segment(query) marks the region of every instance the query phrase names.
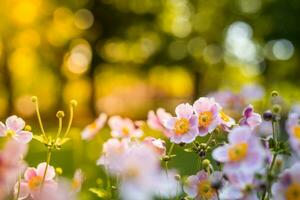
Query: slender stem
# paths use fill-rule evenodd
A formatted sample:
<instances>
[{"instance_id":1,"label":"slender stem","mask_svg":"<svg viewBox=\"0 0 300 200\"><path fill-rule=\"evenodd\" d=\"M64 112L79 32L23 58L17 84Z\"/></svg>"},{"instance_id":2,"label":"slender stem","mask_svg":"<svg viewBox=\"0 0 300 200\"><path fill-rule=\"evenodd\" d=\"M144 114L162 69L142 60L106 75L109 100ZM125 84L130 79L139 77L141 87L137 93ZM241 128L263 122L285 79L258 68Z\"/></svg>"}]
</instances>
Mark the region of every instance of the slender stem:
<instances>
[{"instance_id":1,"label":"slender stem","mask_svg":"<svg viewBox=\"0 0 300 200\"><path fill-rule=\"evenodd\" d=\"M47 156L46 165L42 180L41 186L41 190L42 190L46 176L46 175L48 168L48 167L50 163L52 152L52 147L50 147L47 152Z\"/></svg>"},{"instance_id":2,"label":"slender stem","mask_svg":"<svg viewBox=\"0 0 300 200\"><path fill-rule=\"evenodd\" d=\"M210 132L210 137L208 139L206 143L207 143L208 146L211 141L213 137L214 132L212 132L211 134Z\"/></svg>"},{"instance_id":3,"label":"slender stem","mask_svg":"<svg viewBox=\"0 0 300 200\"><path fill-rule=\"evenodd\" d=\"M58 118L59 122L59 125L55 140L55 143L53 144L55 144L61 133L62 129L62 118L60 117Z\"/></svg>"},{"instance_id":4,"label":"slender stem","mask_svg":"<svg viewBox=\"0 0 300 200\"><path fill-rule=\"evenodd\" d=\"M170 156L171 155L175 145L175 143L172 143L169 150L167 155Z\"/></svg>"},{"instance_id":5,"label":"slender stem","mask_svg":"<svg viewBox=\"0 0 300 200\"><path fill-rule=\"evenodd\" d=\"M111 189L111 184L110 179L107 168L105 166L105 173L107 181L107 186L106 184L107 188L108 192L109 190L109 196L110 194L109 198L110 200L112 196Z\"/></svg>"},{"instance_id":6,"label":"slender stem","mask_svg":"<svg viewBox=\"0 0 300 200\"><path fill-rule=\"evenodd\" d=\"M70 116L67 128L65 133L63 137L64 138L68 135L69 131L70 131L73 120L74 113L74 109L73 105L70 105Z\"/></svg>"},{"instance_id":7,"label":"slender stem","mask_svg":"<svg viewBox=\"0 0 300 200\"><path fill-rule=\"evenodd\" d=\"M17 194L15 198L15 200L18 200L20 193L21 179L21 174L19 171L18 180L18 187Z\"/></svg>"},{"instance_id":8,"label":"slender stem","mask_svg":"<svg viewBox=\"0 0 300 200\"><path fill-rule=\"evenodd\" d=\"M45 131L44 130L43 123L42 122L40 113L39 108L38 100L36 99L35 103L36 107L36 112L37 116L41 131L45 138L47 138L46 135Z\"/></svg>"}]
</instances>

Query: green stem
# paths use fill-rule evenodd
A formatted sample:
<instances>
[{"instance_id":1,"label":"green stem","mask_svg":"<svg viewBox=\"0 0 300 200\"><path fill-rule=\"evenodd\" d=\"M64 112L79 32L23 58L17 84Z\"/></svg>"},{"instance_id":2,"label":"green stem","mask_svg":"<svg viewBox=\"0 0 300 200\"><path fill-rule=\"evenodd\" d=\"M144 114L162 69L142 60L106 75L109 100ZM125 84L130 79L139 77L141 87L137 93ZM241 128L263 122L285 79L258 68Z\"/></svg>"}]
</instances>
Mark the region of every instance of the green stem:
<instances>
[{"instance_id":1,"label":"green stem","mask_svg":"<svg viewBox=\"0 0 300 200\"><path fill-rule=\"evenodd\" d=\"M72 104L70 104L70 116L67 128L65 133L63 137L64 138L68 135L69 131L70 131L73 120L74 112L74 108Z\"/></svg>"},{"instance_id":2,"label":"green stem","mask_svg":"<svg viewBox=\"0 0 300 200\"><path fill-rule=\"evenodd\" d=\"M37 99L35 103L36 107L36 112L37 116L41 131L45 139L47 138L46 135L46 133L45 133L41 117L40 113L39 108L38 100Z\"/></svg>"},{"instance_id":3,"label":"green stem","mask_svg":"<svg viewBox=\"0 0 300 200\"><path fill-rule=\"evenodd\" d=\"M52 152L52 147L50 147L47 152L46 166L45 169L42 180L41 186L41 190L42 190L45 180L47 171L48 169L48 167L50 163Z\"/></svg>"},{"instance_id":4,"label":"green stem","mask_svg":"<svg viewBox=\"0 0 300 200\"><path fill-rule=\"evenodd\" d=\"M55 140L54 144L56 144L56 142L60 135L62 130L62 118L60 117L58 118L59 122L59 125Z\"/></svg>"},{"instance_id":5,"label":"green stem","mask_svg":"<svg viewBox=\"0 0 300 200\"><path fill-rule=\"evenodd\" d=\"M111 183L107 168L105 166L105 173L107 182L107 186L106 184L107 188L108 192L109 190L109 199L113 198L112 197L111 187Z\"/></svg>"},{"instance_id":6,"label":"green stem","mask_svg":"<svg viewBox=\"0 0 300 200\"><path fill-rule=\"evenodd\" d=\"M175 145L175 143L172 143L169 150L167 155L170 156L171 155Z\"/></svg>"},{"instance_id":7,"label":"green stem","mask_svg":"<svg viewBox=\"0 0 300 200\"><path fill-rule=\"evenodd\" d=\"M17 194L15 198L15 200L18 200L20 193L21 177L21 173L19 173L18 178L18 187Z\"/></svg>"}]
</instances>

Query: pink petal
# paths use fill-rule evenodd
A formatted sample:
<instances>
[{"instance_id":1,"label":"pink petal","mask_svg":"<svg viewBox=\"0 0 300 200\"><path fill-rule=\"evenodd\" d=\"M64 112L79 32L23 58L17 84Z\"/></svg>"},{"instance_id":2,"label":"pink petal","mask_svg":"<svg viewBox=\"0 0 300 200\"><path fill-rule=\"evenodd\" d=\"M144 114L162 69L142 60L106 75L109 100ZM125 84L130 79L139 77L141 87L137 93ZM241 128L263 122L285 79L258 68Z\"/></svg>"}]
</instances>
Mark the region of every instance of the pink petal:
<instances>
[{"instance_id":1,"label":"pink petal","mask_svg":"<svg viewBox=\"0 0 300 200\"><path fill-rule=\"evenodd\" d=\"M247 122L249 126L254 128L259 125L262 121L262 119L260 115L256 113L253 113L252 116L250 116L247 120Z\"/></svg>"},{"instance_id":2,"label":"pink petal","mask_svg":"<svg viewBox=\"0 0 300 200\"><path fill-rule=\"evenodd\" d=\"M1 121L0 124L0 137L2 137L6 135L7 127L6 129L5 123L4 125Z\"/></svg>"},{"instance_id":3,"label":"pink petal","mask_svg":"<svg viewBox=\"0 0 300 200\"><path fill-rule=\"evenodd\" d=\"M52 166L48 165L47 171L46 173L45 180L49 181L50 180L54 178L55 176L55 170ZM46 162L42 162L44 163L40 163L37 168L37 170L36 170L38 175L43 177L45 170L46 166Z\"/></svg>"},{"instance_id":4,"label":"pink petal","mask_svg":"<svg viewBox=\"0 0 300 200\"><path fill-rule=\"evenodd\" d=\"M229 145L226 145L219 147L215 149L212 153L212 157L217 161L222 162L227 162L228 160L228 153L227 155Z\"/></svg>"},{"instance_id":5,"label":"pink petal","mask_svg":"<svg viewBox=\"0 0 300 200\"><path fill-rule=\"evenodd\" d=\"M252 134L251 133L251 129L247 126L239 126L241 127L237 127L233 129L232 130L229 134L228 139L230 143L239 143L245 141L246 141L250 138Z\"/></svg>"},{"instance_id":6,"label":"pink petal","mask_svg":"<svg viewBox=\"0 0 300 200\"><path fill-rule=\"evenodd\" d=\"M25 126L25 121L22 119L14 115L9 117L8 117L6 121L6 125L8 129L14 130L16 132L21 131Z\"/></svg>"},{"instance_id":7,"label":"pink petal","mask_svg":"<svg viewBox=\"0 0 300 200\"><path fill-rule=\"evenodd\" d=\"M35 168L34 168L31 167L27 168L24 174L24 177L26 181L28 181L33 177L37 176L37 173Z\"/></svg>"},{"instance_id":8,"label":"pink petal","mask_svg":"<svg viewBox=\"0 0 300 200\"><path fill-rule=\"evenodd\" d=\"M190 175L187 179L187 183L184 187L184 190L190 197L195 198L197 196L198 190L197 191L198 187L199 180L198 177L195 175L191 176Z\"/></svg>"},{"instance_id":9,"label":"pink petal","mask_svg":"<svg viewBox=\"0 0 300 200\"><path fill-rule=\"evenodd\" d=\"M178 117L183 118L189 119L193 114L193 108L190 104L186 103L187 104L180 104L176 107L175 112Z\"/></svg>"},{"instance_id":10,"label":"pink petal","mask_svg":"<svg viewBox=\"0 0 300 200\"><path fill-rule=\"evenodd\" d=\"M26 199L29 195L30 194L30 190L27 183L26 182L22 182L21 180L20 187L20 191L19 195L18 200L22 200ZM15 192L17 191L18 183L16 185Z\"/></svg>"},{"instance_id":11,"label":"pink petal","mask_svg":"<svg viewBox=\"0 0 300 200\"><path fill-rule=\"evenodd\" d=\"M25 144L31 141L33 136L31 132L27 131L20 131L18 132L17 133L17 134L13 136L14 139L23 144Z\"/></svg>"},{"instance_id":12,"label":"pink petal","mask_svg":"<svg viewBox=\"0 0 300 200\"><path fill-rule=\"evenodd\" d=\"M172 118L168 118L165 122L164 125L166 128L171 130L174 129L175 121L176 123L176 118L174 117L170 117Z\"/></svg>"},{"instance_id":13,"label":"pink petal","mask_svg":"<svg viewBox=\"0 0 300 200\"><path fill-rule=\"evenodd\" d=\"M116 130L120 129L121 126L122 128L123 120L120 116L112 116L108 121L108 125L109 125L111 129L116 129Z\"/></svg>"}]
</instances>

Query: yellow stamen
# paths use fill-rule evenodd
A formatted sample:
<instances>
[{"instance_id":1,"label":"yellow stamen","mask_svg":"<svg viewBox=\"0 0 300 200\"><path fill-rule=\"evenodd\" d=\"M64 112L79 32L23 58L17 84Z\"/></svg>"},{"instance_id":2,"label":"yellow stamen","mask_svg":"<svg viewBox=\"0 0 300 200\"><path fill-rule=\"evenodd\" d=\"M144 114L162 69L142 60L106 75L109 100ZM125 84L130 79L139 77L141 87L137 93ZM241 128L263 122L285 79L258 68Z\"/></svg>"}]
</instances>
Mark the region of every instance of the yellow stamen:
<instances>
[{"instance_id":1,"label":"yellow stamen","mask_svg":"<svg viewBox=\"0 0 300 200\"><path fill-rule=\"evenodd\" d=\"M298 125L293 128L293 133L297 140L300 140L300 126Z\"/></svg>"},{"instance_id":2,"label":"yellow stamen","mask_svg":"<svg viewBox=\"0 0 300 200\"><path fill-rule=\"evenodd\" d=\"M198 187L198 196L202 199L212 199L212 197L216 194L216 190L215 189L211 187L211 183L207 180L199 182Z\"/></svg>"},{"instance_id":3,"label":"yellow stamen","mask_svg":"<svg viewBox=\"0 0 300 200\"><path fill-rule=\"evenodd\" d=\"M248 151L248 144L246 143L239 143L241 144L236 144L229 148L228 152L228 156L231 161L239 161L243 160L246 156Z\"/></svg>"},{"instance_id":4,"label":"yellow stamen","mask_svg":"<svg viewBox=\"0 0 300 200\"><path fill-rule=\"evenodd\" d=\"M176 120L174 128L175 133L180 135L184 134L188 132L190 128L190 125L188 120L184 118Z\"/></svg>"},{"instance_id":5,"label":"yellow stamen","mask_svg":"<svg viewBox=\"0 0 300 200\"><path fill-rule=\"evenodd\" d=\"M42 183L43 177L39 176L35 176L33 177L28 181L28 185L31 190L35 190L39 188L40 187Z\"/></svg>"},{"instance_id":6,"label":"yellow stamen","mask_svg":"<svg viewBox=\"0 0 300 200\"><path fill-rule=\"evenodd\" d=\"M213 119L213 115L212 112L208 111L203 112L199 113L198 122L198 126L201 128L207 128L211 123Z\"/></svg>"},{"instance_id":7,"label":"yellow stamen","mask_svg":"<svg viewBox=\"0 0 300 200\"><path fill-rule=\"evenodd\" d=\"M123 127L122 130L123 135L125 136L129 136L130 132L128 128L127 127Z\"/></svg>"},{"instance_id":8,"label":"yellow stamen","mask_svg":"<svg viewBox=\"0 0 300 200\"><path fill-rule=\"evenodd\" d=\"M298 183L292 183L286 190L285 192L285 196L286 200L300 200L300 184Z\"/></svg>"},{"instance_id":9,"label":"yellow stamen","mask_svg":"<svg viewBox=\"0 0 300 200\"><path fill-rule=\"evenodd\" d=\"M220 115L222 120L226 122L229 122L230 120L229 116L227 115L222 111L220 111Z\"/></svg>"},{"instance_id":10,"label":"yellow stamen","mask_svg":"<svg viewBox=\"0 0 300 200\"><path fill-rule=\"evenodd\" d=\"M6 133L7 138L8 137L12 137L16 134L15 131L11 130L7 130Z\"/></svg>"}]
</instances>

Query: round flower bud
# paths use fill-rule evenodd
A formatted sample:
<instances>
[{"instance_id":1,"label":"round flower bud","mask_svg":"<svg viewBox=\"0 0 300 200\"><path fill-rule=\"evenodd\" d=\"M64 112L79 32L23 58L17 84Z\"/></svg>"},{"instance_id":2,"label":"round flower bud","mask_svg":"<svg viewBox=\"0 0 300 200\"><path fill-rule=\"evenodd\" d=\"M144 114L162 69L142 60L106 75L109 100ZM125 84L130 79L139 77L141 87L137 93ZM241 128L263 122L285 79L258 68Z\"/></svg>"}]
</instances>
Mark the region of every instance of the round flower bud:
<instances>
[{"instance_id":1,"label":"round flower bud","mask_svg":"<svg viewBox=\"0 0 300 200\"><path fill-rule=\"evenodd\" d=\"M36 102L37 101L37 97L36 96L32 96L31 98L32 102Z\"/></svg>"},{"instance_id":2,"label":"round flower bud","mask_svg":"<svg viewBox=\"0 0 300 200\"><path fill-rule=\"evenodd\" d=\"M272 91L271 94L272 97L275 97L279 96L279 93L276 91Z\"/></svg>"},{"instance_id":3,"label":"round flower bud","mask_svg":"<svg viewBox=\"0 0 300 200\"><path fill-rule=\"evenodd\" d=\"M70 103L73 107L76 107L78 103L76 100L71 100Z\"/></svg>"},{"instance_id":4,"label":"round flower bud","mask_svg":"<svg viewBox=\"0 0 300 200\"><path fill-rule=\"evenodd\" d=\"M26 125L24 129L26 131L30 131L31 133L32 129L30 125Z\"/></svg>"},{"instance_id":5,"label":"round flower bud","mask_svg":"<svg viewBox=\"0 0 300 200\"><path fill-rule=\"evenodd\" d=\"M271 121L273 117L273 115L271 111L269 110L268 110L264 112L263 115L263 119L266 121Z\"/></svg>"},{"instance_id":6,"label":"round flower bud","mask_svg":"<svg viewBox=\"0 0 300 200\"><path fill-rule=\"evenodd\" d=\"M274 105L273 105L272 109L273 113L277 113L277 114L281 112L281 106L277 104L276 104Z\"/></svg>"},{"instance_id":7,"label":"round flower bud","mask_svg":"<svg viewBox=\"0 0 300 200\"><path fill-rule=\"evenodd\" d=\"M180 181L181 177L179 174L177 174L173 177L175 177L175 180Z\"/></svg>"},{"instance_id":8,"label":"round flower bud","mask_svg":"<svg viewBox=\"0 0 300 200\"><path fill-rule=\"evenodd\" d=\"M211 162L207 159L204 159L202 162L203 168L205 168L209 167L210 163Z\"/></svg>"},{"instance_id":9,"label":"round flower bud","mask_svg":"<svg viewBox=\"0 0 300 200\"><path fill-rule=\"evenodd\" d=\"M63 173L63 169L59 167L58 167L55 169L56 173L56 174L61 175Z\"/></svg>"},{"instance_id":10,"label":"round flower bud","mask_svg":"<svg viewBox=\"0 0 300 200\"><path fill-rule=\"evenodd\" d=\"M63 111L58 111L56 115L57 118L63 118L65 115Z\"/></svg>"}]
</instances>

